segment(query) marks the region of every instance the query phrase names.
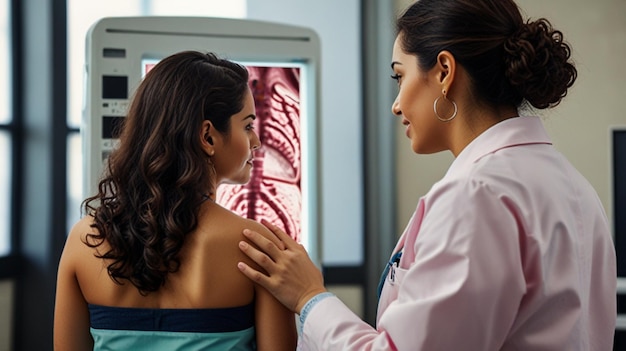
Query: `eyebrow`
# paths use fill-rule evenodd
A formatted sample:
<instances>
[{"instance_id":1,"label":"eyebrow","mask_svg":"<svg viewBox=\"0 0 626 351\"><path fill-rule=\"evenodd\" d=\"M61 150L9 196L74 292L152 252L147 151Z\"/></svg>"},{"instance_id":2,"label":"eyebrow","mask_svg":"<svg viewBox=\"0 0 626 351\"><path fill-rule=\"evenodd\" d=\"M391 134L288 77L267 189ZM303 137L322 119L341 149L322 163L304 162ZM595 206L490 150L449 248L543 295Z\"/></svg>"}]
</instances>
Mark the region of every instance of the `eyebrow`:
<instances>
[{"instance_id":1,"label":"eyebrow","mask_svg":"<svg viewBox=\"0 0 626 351\"><path fill-rule=\"evenodd\" d=\"M242 121L250 118L253 120L257 119L255 118L257 117L253 114L252 114L245 116L242 120Z\"/></svg>"},{"instance_id":2,"label":"eyebrow","mask_svg":"<svg viewBox=\"0 0 626 351\"><path fill-rule=\"evenodd\" d=\"M398 65L402 65L402 63L395 61L394 60L391 64L391 69L393 69L396 64Z\"/></svg>"}]
</instances>

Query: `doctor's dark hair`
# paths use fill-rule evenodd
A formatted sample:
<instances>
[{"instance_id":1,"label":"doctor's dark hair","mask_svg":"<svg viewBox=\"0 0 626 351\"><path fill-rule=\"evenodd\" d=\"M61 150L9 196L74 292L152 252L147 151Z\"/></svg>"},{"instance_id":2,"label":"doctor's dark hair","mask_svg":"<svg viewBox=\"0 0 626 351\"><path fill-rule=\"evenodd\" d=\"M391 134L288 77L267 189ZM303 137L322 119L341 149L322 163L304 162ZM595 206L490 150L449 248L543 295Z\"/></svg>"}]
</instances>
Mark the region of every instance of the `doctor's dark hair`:
<instances>
[{"instance_id":1,"label":"doctor's dark hair","mask_svg":"<svg viewBox=\"0 0 626 351\"><path fill-rule=\"evenodd\" d=\"M176 272L180 265L180 251L186 236L197 227L199 209L205 194L214 191L215 183L209 157L202 149L202 122L210 119L213 128L227 137L230 129L230 118L243 109L248 83L248 73L245 67L208 53L184 51L163 59L147 74L135 92L122 128L118 148L109 156L105 173L98 186L98 193L82 202L85 213L94 217L93 228L98 231L86 235L85 244L96 248L106 241L105 249L95 256L106 260L109 277L119 284L129 281L143 294L156 291L165 283L168 273Z\"/></svg>"},{"instance_id":2,"label":"doctor's dark hair","mask_svg":"<svg viewBox=\"0 0 626 351\"><path fill-rule=\"evenodd\" d=\"M535 21L524 21L516 4L511 0L419 0L410 6L397 20L396 27L403 51L417 56L421 70L428 71L436 64L437 56L441 51L448 50L468 73L472 81L474 94L477 102L495 106L520 106L525 100L536 108L542 109L558 105L576 79L577 71L570 61L571 49L564 41L561 31L553 29L549 21L543 18Z\"/></svg>"}]
</instances>

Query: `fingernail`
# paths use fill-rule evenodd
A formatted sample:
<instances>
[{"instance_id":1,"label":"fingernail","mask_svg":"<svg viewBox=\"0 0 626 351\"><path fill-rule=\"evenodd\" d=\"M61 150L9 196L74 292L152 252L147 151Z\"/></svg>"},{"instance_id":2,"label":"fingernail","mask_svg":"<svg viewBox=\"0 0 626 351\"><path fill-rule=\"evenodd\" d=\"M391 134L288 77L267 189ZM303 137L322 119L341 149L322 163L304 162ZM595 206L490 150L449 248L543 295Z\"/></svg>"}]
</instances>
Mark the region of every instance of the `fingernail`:
<instances>
[{"instance_id":1,"label":"fingernail","mask_svg":"<svg viewBox=\"0 0 626 351\"><path fill-rule=\"evenodd\" d=\"M250 235L250 231L249 229L245 229L244 228L243 233L245 236L249 236Z\"/></svg>"},{"instance_id":2,"label":"fingernail","mask_svg":"<svg viewBox=\"0 0 626 351\"><path fill-rule=\"evenodd\" d=\"M246 242L242 241L239 242L239 247L243 249L247 248L248 246L248 244Z\"/></svg>"}]
</instances>

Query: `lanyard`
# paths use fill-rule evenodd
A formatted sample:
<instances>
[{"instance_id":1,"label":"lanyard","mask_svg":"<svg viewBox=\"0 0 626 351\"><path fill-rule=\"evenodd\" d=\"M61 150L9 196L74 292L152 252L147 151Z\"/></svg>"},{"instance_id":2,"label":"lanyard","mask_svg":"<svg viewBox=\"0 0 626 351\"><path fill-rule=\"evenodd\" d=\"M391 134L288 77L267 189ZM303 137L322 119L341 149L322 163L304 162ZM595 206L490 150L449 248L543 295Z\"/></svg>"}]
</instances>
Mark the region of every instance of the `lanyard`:
<instances>
[{"instance_id":1,"label":"lanyard","mask_svg":"<svg viewBox=\"0 0 626 351\"><path fill-rule=\"evenodd\" d=\"M390 278L392 281L395 280L395 269L398 265L402 254L402 249L392 256L390 260L386 265L381 277L377 290L378 294L378 300L380 298L385 281L391 268L391 274Z\"/></svg>"}]
</instances>

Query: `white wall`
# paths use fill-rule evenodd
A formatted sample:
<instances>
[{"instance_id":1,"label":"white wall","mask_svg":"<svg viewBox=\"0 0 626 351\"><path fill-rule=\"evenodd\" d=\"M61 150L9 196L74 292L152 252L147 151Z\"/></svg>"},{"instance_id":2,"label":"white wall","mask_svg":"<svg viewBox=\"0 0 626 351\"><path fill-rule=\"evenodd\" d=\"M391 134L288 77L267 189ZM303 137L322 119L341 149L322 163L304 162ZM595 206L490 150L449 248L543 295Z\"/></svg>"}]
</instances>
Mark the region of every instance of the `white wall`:
<instances>
[{"instance_id":1,"label":"white wall","mask_svg":"<svg viewBox=\"0 0 626 351\"><path fill-rule=\"evenodd\" d=\"M592 184L598 193L610 217L612 218L611 170L609 140L611 126L626 126L626 90L623 86L626 81L626 66L623 61L626 56L626 1L620 0L517 0L518 6L531 18L547 17L555 28L563 31L565 40L573 46L573 56L579 75L577 81L561 104L553 110L540 112L556 148L568 158ZM397 221L399 228L403 228L414 210L418 200L444 174L452 160L450 152L426 156L413 155L402 129L397 127L398 175L398 210ZM399 9L411 2L405 0L398 0Z\"/></svg>"}]
</instances>

